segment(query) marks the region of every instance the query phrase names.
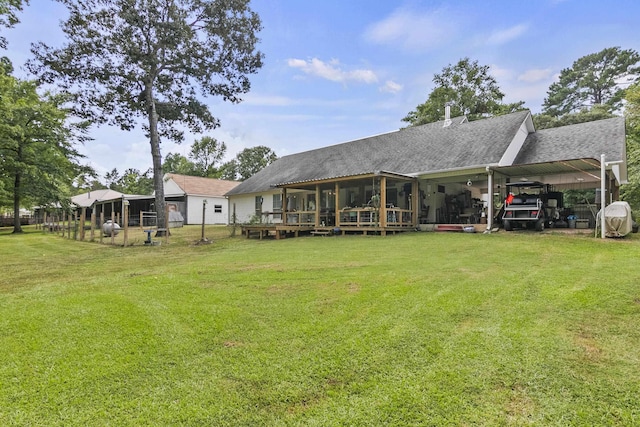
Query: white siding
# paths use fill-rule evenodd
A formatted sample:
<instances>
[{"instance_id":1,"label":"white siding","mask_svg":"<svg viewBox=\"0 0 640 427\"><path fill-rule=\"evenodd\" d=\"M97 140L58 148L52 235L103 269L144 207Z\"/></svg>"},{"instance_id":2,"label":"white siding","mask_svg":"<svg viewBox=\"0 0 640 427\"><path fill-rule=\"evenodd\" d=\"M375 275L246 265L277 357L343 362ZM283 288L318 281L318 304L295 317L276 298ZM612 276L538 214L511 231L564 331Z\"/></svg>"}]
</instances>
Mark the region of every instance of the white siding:
<instances>
[{"instance_id":1,"label":"white siding","mask_svg":"<svg viewBox=\"0 0 640 427\"><path fill-rule=\"evenodd\" d=\"M273 194L280 194L280 190L270 191L270 192L246 194L238 195L229 197L229 219L230 221L233 214L234 205L235 203L236 221L238 223L245 223L249 222L256 212L255 202L257 195L263 198L262 209L263 212L273 212ZM273 220L270 216L268 221L277 222L281 222L281 220Z\"/></svg>"},{"instance_id":2,"label":"white siding","mask_svg":"<svg viewBox=\"0 0 640 427\"><path fill-rule=\"evenodd\" d=\"M185 218L186 224L192 225L197 224L202 224L202 213L203 201L207 199L207 203L205 213L205 224L227 224L229 220L228 202L226 198L222 197L189 196L188 196L187 199L187 217ZM217 213L215 209L216 205L221 206L222 212Z\"/></svg>"},{"instance_id":3,"label":"white siding","mask_svg":"<svg viewBox=\"0 0 640 427\"><path fill-rule=\"evenodd\" d=\"M165 197L174 196L184 195L184 190L181 189L176 183L173 179L168 179L168 180L164 182L164 189Z\"/></svg>"}]
</instances>

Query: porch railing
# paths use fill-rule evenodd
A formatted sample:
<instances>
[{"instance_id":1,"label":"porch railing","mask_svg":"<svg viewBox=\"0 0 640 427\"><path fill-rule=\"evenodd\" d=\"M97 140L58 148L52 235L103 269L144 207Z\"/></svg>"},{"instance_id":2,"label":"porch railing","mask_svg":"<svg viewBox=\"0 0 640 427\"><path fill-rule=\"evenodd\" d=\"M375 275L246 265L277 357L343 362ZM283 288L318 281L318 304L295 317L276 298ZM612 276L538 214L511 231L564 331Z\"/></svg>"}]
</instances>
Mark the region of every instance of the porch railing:
<instances>
[{"instance_id":1,"label":"porch railing","mask_svg":"<svg viewBox=\"0 0 640 427\"><path fill-rule=\"evenodd\" d=\"M382 213L382 209L366 208L347 208L340 211L340 225L371 226L381 226L379 217ZM397 226L411 226L413 223L413 212L409 210L397 208L386 208L386 226L394 227Z\"/></svg>"},{"instance_id":2,"label":"porch railing","mask_svg":"<svg viewBox=\"0 0 640 427\"><path fill-rule=\"evenodd\" d=\"M346 208L339 211L337 216L338 224L344 226L373 227L382 226L379 218L382 210L373 208L363 207L365 208ZM267 223L273 223L284 224L290 226L315 226L317 211L287 211L285 220L282 222L282 212L262 212L263 220ZM411 210L396 208L386 208L386 227L408 227L413 225L413 213ZM334 224L333 217L333 213L329 214L320 212L320 225L327 225Z\"/></svg>"}]
</instances>

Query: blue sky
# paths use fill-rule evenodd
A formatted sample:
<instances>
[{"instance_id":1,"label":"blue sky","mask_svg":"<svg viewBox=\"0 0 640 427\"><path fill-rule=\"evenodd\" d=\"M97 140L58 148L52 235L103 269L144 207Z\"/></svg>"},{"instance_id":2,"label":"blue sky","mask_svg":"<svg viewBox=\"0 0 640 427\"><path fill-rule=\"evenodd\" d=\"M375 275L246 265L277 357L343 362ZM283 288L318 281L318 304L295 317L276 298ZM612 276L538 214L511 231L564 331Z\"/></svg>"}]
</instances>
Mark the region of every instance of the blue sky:
<instances>
[{"instance_id":1,"label":"blue sky","mask_svg":"<svg viewBox=\"0 0 640 427\"><path fill-rule=\"evenodd\" d=\"M534 113L539 112L547 90L560 71L582 56L613 46L640 51L640 3L636 0L502 0L422 1L322 0L253 0L252 5L263 21L260 49L265 55L264 67L251 78L252 88L241 104L230 104L214 98L207 100L213 114L221 119L222 126L208 134L227 144L227 161L244 148L265 144L281 156L395 130L406 125L400 119L426 99L433 88L432 77L445 67L467 57L489 66L508 102L523 101ZM82 150L90 164L102 175L113 168L136 168L143 171L151 166L150 144L141 131L123 132L116 128L100 127L92 130L93 141L86 143ZM28 77L21 65L30 57L30 43L43 40L56 47L64 42L58 23L66 16L61 5L45 0L32 0L21 16L22 22L13 29L4 31L10 43L6 54L12 59L20 77ZM170 152L186 154L197 135L189 135L184 144L177 146L168 142L162 144L163 157Z\"/></svg>"}]
</instances>

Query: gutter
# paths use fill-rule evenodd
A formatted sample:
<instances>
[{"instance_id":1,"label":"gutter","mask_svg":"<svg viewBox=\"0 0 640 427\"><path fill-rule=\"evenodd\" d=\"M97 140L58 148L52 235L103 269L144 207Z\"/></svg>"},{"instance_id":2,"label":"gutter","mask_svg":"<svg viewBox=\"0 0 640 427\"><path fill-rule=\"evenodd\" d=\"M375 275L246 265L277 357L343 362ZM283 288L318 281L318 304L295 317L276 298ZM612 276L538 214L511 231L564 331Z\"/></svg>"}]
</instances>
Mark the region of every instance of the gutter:
<instances>
[{"instance_id":1,"label":"gutter","mask_svg":"<svg viewBox=\"0 0 640 427\"><path fill-rule=\"evenodd\" d=\"M453 168L434 170L425 171L412 173L406 175L414 177L418 177L422 175L426 175L446 173L455 172L463 172L473 170L486 170L489 168L499 167L499 163L489 163L491 164L469 166L465 167Z\"/></svg>"}]
</instances>

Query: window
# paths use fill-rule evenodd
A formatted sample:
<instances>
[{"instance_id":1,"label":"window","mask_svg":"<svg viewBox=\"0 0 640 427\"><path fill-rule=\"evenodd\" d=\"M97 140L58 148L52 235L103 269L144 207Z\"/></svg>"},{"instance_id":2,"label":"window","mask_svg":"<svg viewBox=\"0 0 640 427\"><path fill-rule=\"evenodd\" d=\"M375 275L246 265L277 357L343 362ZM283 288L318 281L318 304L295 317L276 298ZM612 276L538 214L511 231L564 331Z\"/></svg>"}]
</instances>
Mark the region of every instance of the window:
<instances>
[{"instance_id":1,"label":"window","mask_svg":"<svg viewBox=\"0 0 640 427\"><path fill-rule=\"evenodd\" d=\"M217 213L222 213L222 205L214 205L214 212Z\"/></svg>"},{"instance_id":2,"label":"window","mask_svg":"<svg viewBox=\"0 0 640 427\"><path fill-rule=\"evenodd\" d=\"M262 215L262 206L263 200L262 196L255 196L255 215L259 217L263 216Z\"/></svg>"},{"instance_id":3,"label":"window","mask_svg":"<svg viewBox=\"0 0 640 427\"><path fill-rule=\"evenodd\" d=\"M273 219L281 219L282 215L281 216L282 208L282 194L273 194L272 198L273 208Z\"/></svg>"}]
</instances>

